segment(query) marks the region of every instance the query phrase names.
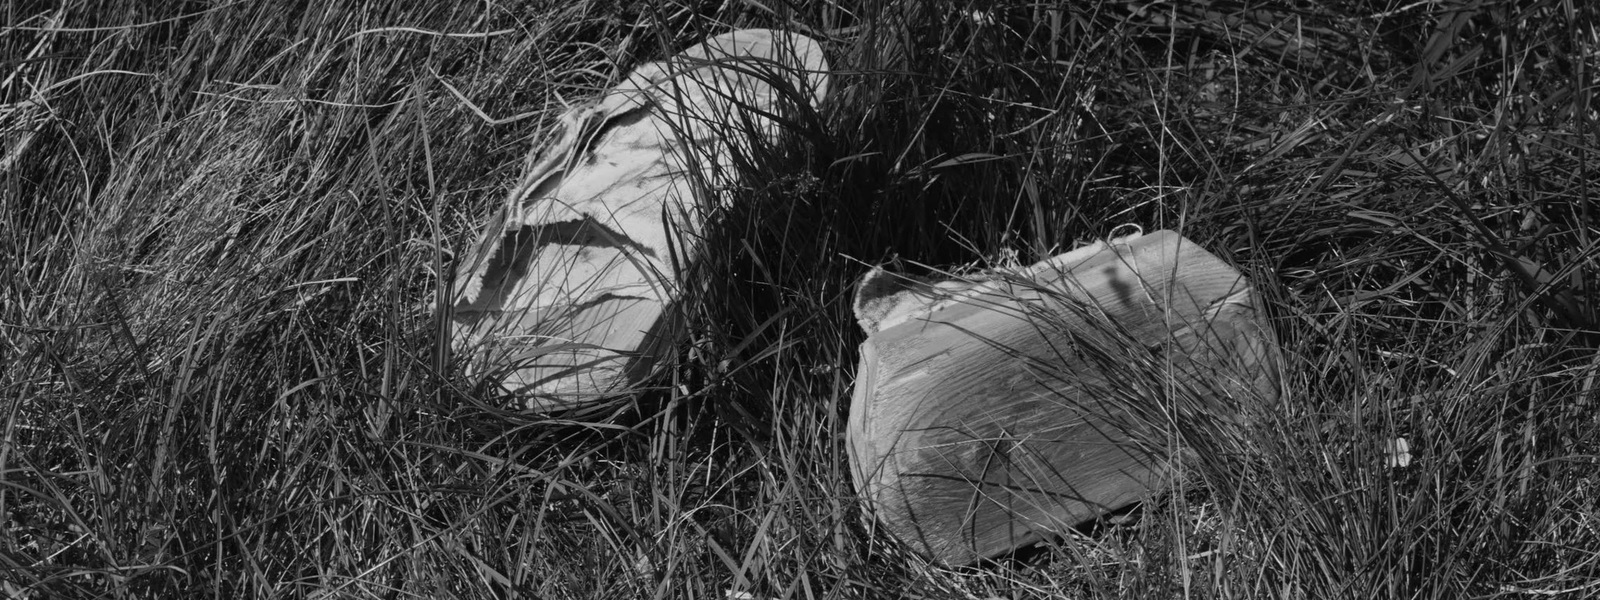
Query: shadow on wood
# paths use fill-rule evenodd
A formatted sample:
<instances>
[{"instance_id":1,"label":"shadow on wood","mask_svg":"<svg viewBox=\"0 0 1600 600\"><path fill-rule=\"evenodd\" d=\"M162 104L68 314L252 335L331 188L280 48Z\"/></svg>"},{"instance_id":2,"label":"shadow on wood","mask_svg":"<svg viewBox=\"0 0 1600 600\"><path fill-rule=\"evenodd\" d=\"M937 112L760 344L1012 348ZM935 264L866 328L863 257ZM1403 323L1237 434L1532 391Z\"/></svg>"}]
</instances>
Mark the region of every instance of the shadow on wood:
<instances>
[{"instance_id":1,"label":"shadow on wood","mask_svg":"<svg viewBox=\"0 0 1600 600\"><path fill-rule=\"evenodd\" d=\"M803 36L767 30L743 30L716 36L667 60L644 64L595 102L562 115L558 142L534 154L526 174L503 207L486 226L479 246L460 261L454 293L452 347L467 358L469 373L492 379L531 410L548 411L582 408L626 392L652 370L663 347L676 339L675 303L680 285L675 268L694 262L705 214L723 198L708 190L725 190L736 182L735 166L759 144L773 142L780 130L820 102L826 92L828 67L818 43Z\"/></svg>"},{"instance_id":2,"label":"shadow on wood","mask_svg":"<svg viewBox=\"0 0 1600 600\"><path fill-rule=\"evenodd\" d=\"M869 337L863 344L848 429L851 465L857 488L872 513L892 535L934 558L956 565L998 555L1139 500L1160 488L1167 473L1165 442L1176 419L1214 419L1227 426L1240 416L1237 407L1278 397L1278 357L1274 340L1258 315L1250 285L1237 271L1174 232L1164 231L1091 245L1013 273L998 273L988 280L925 283L873 270L859 285L855 312Z\"/></svg>"}]
</instances>

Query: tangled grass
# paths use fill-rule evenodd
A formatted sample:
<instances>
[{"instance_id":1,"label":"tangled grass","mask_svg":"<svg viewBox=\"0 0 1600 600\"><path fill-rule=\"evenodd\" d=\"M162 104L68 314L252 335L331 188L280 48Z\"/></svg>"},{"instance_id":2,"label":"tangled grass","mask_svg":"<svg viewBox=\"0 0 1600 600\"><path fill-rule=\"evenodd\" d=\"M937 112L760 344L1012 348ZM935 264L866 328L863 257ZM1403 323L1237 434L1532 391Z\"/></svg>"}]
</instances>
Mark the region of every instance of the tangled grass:
<instances>
[{"instance_id":1,"label":"tangled grass","mask_svg":"<svg viewBox=\"0 0 1600 600\"><path fill-rule=\"evenodd\" d=\"M106 2L10 3L0 38L0 389L5 411L0 463L0 589L17 598L291 597L632 598L640 597L1577 598L1600 594L1600 507L1595 201L1597 8L1584 2L1386 2L1020 3L940 2L486 3ZM1178 230L1249 272L1263 292L1287 357L1284 401L1263 409L1249 453L1198 452L1167 494L1006 559L959 569L927 563L872 529L854 502L841 439L860 335L850 316L849 286L870 262L948 266L1040 259L1127 223ZM652 387L591 416L540 417L506 410L463 382L437 331L454 258L565 106L603 90L629 67L731 27L786 27L822 40L838 75L819 124L758 155L707 240L686 337ZM1411 463L1392 468L1386 449L1405 438Z\"/></svg>"}]
</instances>

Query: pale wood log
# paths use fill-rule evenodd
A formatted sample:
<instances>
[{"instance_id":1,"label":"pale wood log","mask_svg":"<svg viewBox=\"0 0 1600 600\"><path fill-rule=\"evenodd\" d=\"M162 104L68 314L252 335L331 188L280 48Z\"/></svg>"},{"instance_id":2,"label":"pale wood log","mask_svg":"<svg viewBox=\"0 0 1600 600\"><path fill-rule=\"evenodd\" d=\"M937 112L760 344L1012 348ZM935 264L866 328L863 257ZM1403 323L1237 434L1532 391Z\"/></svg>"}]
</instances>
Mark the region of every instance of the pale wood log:
<instances>
[{"instance_id":1,"label":"pale wood log","mask_svg":"<svg viewBox=\"0 0 1600 600\"><path fill-rule=\"evenodd\" d=\"M1198 394L1214 411L1229 412L1244 402L1269 401L1277 396L1277 354L1270 332L1257 314L1256 297L1240 273L1176 233L1163 231L1096 244L987 281L930 283L903 280L875 271L858 288L857 315L866 331L847 432L852 474L866 505L889 533L936 559L957 564L1000 554L1146 497L1161 485L1168 468L1148 444L1173 393Z\"/></svg>"},{"instance_id":2,"label":"pale wood log","mask_svg":"<svg viewBox=\"0 0 1600 600\"><path fill-rule=\"evenodd\" d=\"M477 249L464 255L455 287L453 347L467 356L469 373L493 378L531 410L545 411L578 408L624 392L651 370L663 346L674 338L679 282L674 267L694 261L705 214L722 197L704 197L703 190L725 189L734 183L735 163L759 138L771 143L785 119L796 118L795 106L820 102L826 92L828 68L819 45L805 36L760 29L737 31L711 38L670 59L643 65L597 101L564 114L557 142L530 157L528 172L499 213L492 218Z\"/></svg>"}]
</instances>

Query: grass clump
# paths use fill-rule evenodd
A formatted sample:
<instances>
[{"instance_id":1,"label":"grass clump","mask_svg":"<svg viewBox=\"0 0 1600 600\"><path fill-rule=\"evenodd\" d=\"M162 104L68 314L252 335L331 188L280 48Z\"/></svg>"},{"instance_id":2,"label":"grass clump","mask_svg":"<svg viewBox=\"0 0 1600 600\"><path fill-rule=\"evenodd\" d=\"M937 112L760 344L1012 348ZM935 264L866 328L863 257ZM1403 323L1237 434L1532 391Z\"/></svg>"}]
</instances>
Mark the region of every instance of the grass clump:
<instances>
[{"instance_id":1,"label":"grass clump","mask_svg":"<svg viewBox=\"0 0 1600 600\"><path fill-rule=\"evenodd\" d=\"M0 458L0 585L10 597L773 597L1408 597L1588 597L1600 589L1596 401L1594 136L1595 9L1583 3L1284 2L1261 4L867 2L570 4L25 3L5 8L0 74L0 391L6 416ZM960 569L928 564L872 530L854 501L840 439L861 338L850 315L849 287L870 262L986 266L1045 258L1127 223L1177 230L1246 270L1261 288L1287 357L1284 400L1261 409L1245 453L1197 452L1174 489L1135 509L1003 560ZM454 258L563 108L613 84L626 68L733 26L803 31L822 41L838 74L819 123L756 155L707 244L687 337L653 388L591 418L538 417L506 410L467 385L440 345L437 320ZM1408 439L1411 464L1389 468L1385 442Z\"/></svg>"}]
</instances>

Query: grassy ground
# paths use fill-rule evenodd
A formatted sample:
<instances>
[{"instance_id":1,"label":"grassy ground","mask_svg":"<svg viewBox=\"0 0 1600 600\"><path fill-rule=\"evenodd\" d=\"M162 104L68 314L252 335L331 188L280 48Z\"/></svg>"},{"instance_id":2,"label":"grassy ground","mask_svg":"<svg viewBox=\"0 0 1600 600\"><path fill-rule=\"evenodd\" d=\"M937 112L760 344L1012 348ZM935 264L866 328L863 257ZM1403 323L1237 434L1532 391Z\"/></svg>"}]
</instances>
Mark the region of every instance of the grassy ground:
<instances>
[{"instance_id":1,"label":"grassy ground","mask_svg":"<svg viewBox=\"0 0 1600 600\"><path fill-rule=\"evenodd\" d=\"M0 588L15 598L163 597L905 598L1579 598L1600 594L1597 266L1597 8L1585 2L1386 2L969 4L961 2L492 3L94 2L8 2L0 14L0 407L5 411L0 463ZM1286 396L1262 412L1243 452L1198 451L1172 490L1129 512L993 563L955 570L926 563L864 525L846 471L841 437L861 335L850 316L850 285L870 264L892 259L944 268L1042 258L1126 224L1176 229L1244 269L1260 284L1287 357ZM615 82L622 69L731 27L789 27L822 39L839 76L820 123L758 162L708 245L703 304L691 309L689 335L652 389L598 414L558 420L504 411L492 395L469 387L439 347L435 316L452 264L562 109ZM1385 442L1408 439L1411 465L1388 469ZM1178 430L1183 446L1206 448L1197 431Z\"/></svg>"}]
</instances>

